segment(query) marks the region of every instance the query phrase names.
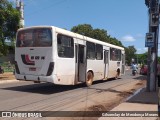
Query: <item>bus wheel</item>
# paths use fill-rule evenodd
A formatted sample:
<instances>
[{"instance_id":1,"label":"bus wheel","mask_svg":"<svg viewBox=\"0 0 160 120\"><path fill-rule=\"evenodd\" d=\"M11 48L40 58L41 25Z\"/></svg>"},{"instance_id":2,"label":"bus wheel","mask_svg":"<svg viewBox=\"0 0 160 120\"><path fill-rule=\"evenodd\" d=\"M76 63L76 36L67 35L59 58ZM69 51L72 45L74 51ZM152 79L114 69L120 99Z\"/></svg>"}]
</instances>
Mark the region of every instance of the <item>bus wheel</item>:
<instances>
[{"instance_id":1,"label":"bus wheel","mask_svg":"<svg viewBox=\"0 0 160 120\"><path fill-rule=\"evenodd\" d=\"M114 79L117 80L118 79L118 75L116 75Z\"/></svg>"},{"instance_id":2,"label":"bus wheel","mask_svg":"<svg viewBox=\"0 0 160 120\"><path fill-rule=\"evenodd\" d=\"M89 72L87 72L86 85L88 86L92 85L93 81L93 74L90 70Z\"/></svg>"},{"instance_id":3,"label":"bus wheel","mask_svg":"<svg viewBox=\"0 0 160 120\"><path fill-rule=\"evenodd\" d=\"M117 73L116 74L115 79L119 79L118 78L120 74L120 69L117 69Z\"/></svg>"}]
</instances>

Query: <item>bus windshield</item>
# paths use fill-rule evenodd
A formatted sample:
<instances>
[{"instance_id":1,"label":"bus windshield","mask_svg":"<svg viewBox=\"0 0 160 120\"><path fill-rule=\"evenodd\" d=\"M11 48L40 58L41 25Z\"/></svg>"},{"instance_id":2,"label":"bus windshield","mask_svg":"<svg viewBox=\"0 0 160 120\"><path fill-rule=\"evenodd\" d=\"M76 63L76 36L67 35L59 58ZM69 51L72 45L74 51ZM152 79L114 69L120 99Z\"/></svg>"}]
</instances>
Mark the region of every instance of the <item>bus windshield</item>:
<instances>
[{"instance_id":1,"label":"bus windshield","mask_svg":"<svg viewBox=\"0 0 160 120\"><path fill-rule=\"evenodd\" d=\"M31 28L33 29L28 29L19 31L17 35L17 40L16 47L51 47L52 45L52 36L51 29L49 28L33 28L35 29Z\"/></svg>"}]
</instances>

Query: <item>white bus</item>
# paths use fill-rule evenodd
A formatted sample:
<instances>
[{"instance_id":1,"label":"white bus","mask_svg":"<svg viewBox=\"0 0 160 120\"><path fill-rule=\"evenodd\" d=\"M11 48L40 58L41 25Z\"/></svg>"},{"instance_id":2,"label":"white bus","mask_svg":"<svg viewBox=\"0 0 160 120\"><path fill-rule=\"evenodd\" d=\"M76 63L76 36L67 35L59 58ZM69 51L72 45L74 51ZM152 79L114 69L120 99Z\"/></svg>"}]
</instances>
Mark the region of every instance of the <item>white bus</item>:
<instances>
[{"instance_id":1,"label":"white bus","mask_svg":"<svg viewBox=\"0 0 160 120\"><path fill-rule=\"evenodd\" d=\"M31 27L19 29L17 33L16 41L15 56L15 68L16 72L15 73L16 79L21 80L39 82L50 82L55 84L68 85L73 85L85 82L88 86L92 84L93 81L98 80L105 80L109 78L116 78L120 75L123 75L125 72L125 53L124 48L107 43L91 38L71 32L57 27L51 26L34 26L36 27Z\"/></svg>"}]
</instances>

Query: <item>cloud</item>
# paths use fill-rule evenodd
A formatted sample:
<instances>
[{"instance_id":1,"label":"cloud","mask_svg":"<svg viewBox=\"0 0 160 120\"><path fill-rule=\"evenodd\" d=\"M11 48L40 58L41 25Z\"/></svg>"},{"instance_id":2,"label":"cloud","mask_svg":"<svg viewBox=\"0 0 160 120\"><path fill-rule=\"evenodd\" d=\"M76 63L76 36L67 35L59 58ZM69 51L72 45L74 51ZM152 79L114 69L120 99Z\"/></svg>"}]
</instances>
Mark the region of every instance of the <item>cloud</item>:
<instances>
[{"instance_id":1,"label":"cloud","mask_svg":"<svg viewBox=\"0 0 160 120\"><path fill-rule=\"evenodd\" d=\"M123 37L122 36L121 40L127 42L132 42L136 40L133 36L129 35L127 35Z\"/></svg>"},{"instance_id":2,"label":"cloud","mask_svg":"<svg viewBox=\"0 0 160 120\"><path fill-rule=\"evenodd\" d=\"M142 54L146 52L148 52L148 48L137 48L136 50L138 51L135 53L139 54ZM160 58L160 47L158 50L158 55Z\"/></svg>"},{"instance_id":3,"label":"cloud","mask_svg":"<svg viewBox=\"0 0 160 120\"><path fill-rule=\"evenodd\" d=\"M144 47L146 48L137 48L137 52L135 53L142 54L148 51L148 48Z\"/></svg>"}]
</instances>

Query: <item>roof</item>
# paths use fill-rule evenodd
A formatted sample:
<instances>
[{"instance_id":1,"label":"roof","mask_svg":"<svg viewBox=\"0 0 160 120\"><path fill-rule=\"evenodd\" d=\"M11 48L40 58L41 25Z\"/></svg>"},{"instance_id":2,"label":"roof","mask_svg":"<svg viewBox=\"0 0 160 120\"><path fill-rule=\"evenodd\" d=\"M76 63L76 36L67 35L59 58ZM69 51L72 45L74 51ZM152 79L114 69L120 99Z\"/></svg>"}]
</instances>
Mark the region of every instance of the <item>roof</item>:
<instances>
[{"instance_id":1,"label":"roof","mask_svg":"<svg viewBox=\"0 0 160 120\"><path fill-rule=\"evenodd\" d=\"M124 50L124 48L119 46L118 46L105 42L95 39L85 36L72 32L64 29L53 26L41 25L43 26L33 26L19 29L18 32L20 30L34 28L38 28L47 27L45 28L52 27L57 33L61 33L65 35L68 35L75 38L82 39L87 41L92 42L99 44L101 44L115 48L119 49Z\"/></svg>"}]
</instances>

